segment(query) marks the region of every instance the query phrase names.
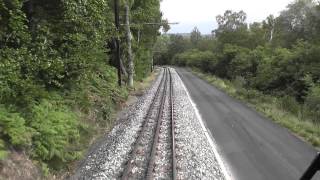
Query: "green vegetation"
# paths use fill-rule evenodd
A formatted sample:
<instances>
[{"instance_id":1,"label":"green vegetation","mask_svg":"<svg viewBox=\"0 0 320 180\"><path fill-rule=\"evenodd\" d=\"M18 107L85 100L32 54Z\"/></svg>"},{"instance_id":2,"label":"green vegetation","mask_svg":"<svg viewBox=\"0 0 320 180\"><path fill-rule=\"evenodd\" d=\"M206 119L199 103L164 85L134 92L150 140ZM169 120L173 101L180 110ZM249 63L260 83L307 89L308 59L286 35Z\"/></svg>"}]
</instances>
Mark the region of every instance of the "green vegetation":
<instances>
[{"instance_id":1,"label":"green vegetation","mask_svg":"<svg viewBox=\"0 0 320 180\"><path fill-rule=\"evenodd\" d=\"M320 101L320 21L319 17L320 11L319 3L312 0L296 0L280 13L280 17L269 16L262 22L246 23L246 13L242 11L236 12L228 10L222 15L217 16L218 28L212 31L211 35L204 36L195 28L189 36L173 35L159 37L157 44L159 51L155 55L157 64L169 64L196 68L206 74L206 79L233 95L255 105L256 108L303 137L314 145L319 147Z\"/></svg>"},{"instance_id":2,"label":"green vegetation","mask_svg":"<svg viewBox=\"0 0 320 180\"><path fill-rule=\"evenodd\" d=\"M83 155L93 138L112 126L113 113L128 96L128 91L126 86L119 88L117 84L116 70L113 66L117 64L114 58L114 40L118 35L121 41L122 59L124 68L128 67L128 58L125 52L127 47L124 27L121 27L119 34L114 26L113 1L109 0L88 1L60 0L0 0L0 140L0 159L6 158L11 150L26 152L33 161L41 165L44 172L53 173L64 169ZM161 22L160 0L137 0L133 1L120 1L120 14L124 14L124 4L130 4L130 20L136 24L131 27L133 50L135 57L135 79L141 80L150 74L153 51L152 47L156 40L161 25L145 26L143 22ZM120 19L121 23L125 23L125 19L122 15Z\"/></svg>"}]
</instances>

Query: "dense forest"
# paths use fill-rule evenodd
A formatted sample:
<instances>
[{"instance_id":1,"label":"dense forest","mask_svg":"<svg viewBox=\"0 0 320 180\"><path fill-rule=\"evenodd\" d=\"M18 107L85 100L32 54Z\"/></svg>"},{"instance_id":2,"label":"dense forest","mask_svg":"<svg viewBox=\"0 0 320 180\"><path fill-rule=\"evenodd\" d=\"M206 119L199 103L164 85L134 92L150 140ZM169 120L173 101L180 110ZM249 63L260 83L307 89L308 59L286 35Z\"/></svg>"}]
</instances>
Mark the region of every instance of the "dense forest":
<instances>
[{"instance_id":1,"label":"dense forest","mask_svg":"<svg viewBox=\"0 0 320 180\"><path fill-rule=\"evenodd\" d=\"M159 50L155 56L157 64L168 64L191 67L199 69L203 72L208 73L231 82L245 89L248 96L254 98L260 94L270 97L278 97L280 106L286 111L294 114L302 121L310 121L314 126L319 127L320 121L320 3L312 0L297 0L288 5L286 9L282 11L278 17L271 15L261 22L256 22L248 24L246 21L247 17L246 13L242 11L236 12L228 10L222 15L215 17L218 24L217 29L213 30L211 35L202 35L196 27L189 36L176 34L177 35L164 35L160 37L157 43L157 47ZM319 134L309 133L313 136L319 137ZM318 140L314 145L320 145Z\"/></svg>"},{"instance_id":2,"label":"dense forest","mask_svg":"<svg viewBox=\"0 0 320 180\"><path fill-rule=\"evenodd\" d=\"M127 98L128 90L127 86L118 87L116 69L117 62L114 57L115 52L115 38L120 37L123 70L122 72L125 76L125 70L130 65L127 51L128 47L126 32L130 35L130 48L134 56L134 78L138 81L150 74L153 52L152 48L157 38L161 24L149 25L143 23L161 23L160 0L136 0L120 1L120 30L115 29L114 0L98 0L94 1L78 0L0 0L0 159L6 159L12 151L25 153L46 172L64 169L73 161L80 158L94 135L99 131L108 128L112 122L112 112ZM123 25L130 20L130 28ZM127 82L127 76L122 81Z\"/></svg>"}]
</instances>

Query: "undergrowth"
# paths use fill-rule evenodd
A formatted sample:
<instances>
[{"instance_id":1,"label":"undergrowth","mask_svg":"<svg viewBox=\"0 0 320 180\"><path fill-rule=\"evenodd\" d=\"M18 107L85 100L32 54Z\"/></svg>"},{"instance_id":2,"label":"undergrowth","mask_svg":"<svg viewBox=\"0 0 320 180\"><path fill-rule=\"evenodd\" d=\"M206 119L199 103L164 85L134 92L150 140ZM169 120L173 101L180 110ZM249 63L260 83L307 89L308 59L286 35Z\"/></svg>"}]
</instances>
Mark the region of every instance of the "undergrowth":
<instances>
[{"instance_id":1,"label":"undergrowth","mask_svg":"<svg viewBox=\"0 0 320 180\"><path fill-rule=\"evenodd\" d=\"M126 100L128 95L126 87L119 88L115 81L116 77L115 69L108 66L102 66L95 68L94 72L88 73L66 91L54 90L48 91L45 96L37 101L32 100L28 102L29 106L22 109L17 109L16 106L5 104L0 105L0 160L4 160L11 151L8 149L22 150L28 153L33 160L37 162L45 175L56 174L67 169L71 168L73 162L83 157L88 147L95 137L106 131L106 129L110 128L113 122L113 115L122 102Z\"/></svg>"}]
</instances>

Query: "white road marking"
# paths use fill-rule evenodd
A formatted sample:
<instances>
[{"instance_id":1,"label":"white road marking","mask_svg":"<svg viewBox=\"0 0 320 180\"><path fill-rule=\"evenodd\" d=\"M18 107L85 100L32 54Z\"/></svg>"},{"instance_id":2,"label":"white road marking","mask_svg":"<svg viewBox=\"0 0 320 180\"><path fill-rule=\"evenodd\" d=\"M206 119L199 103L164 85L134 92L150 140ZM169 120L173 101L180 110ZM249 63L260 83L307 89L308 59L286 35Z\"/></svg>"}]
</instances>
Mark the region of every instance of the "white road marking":
<instances>
[{"instance_id":1,"label":"white road marking","mask_svg":"<svg viewBox=\"0 0 320 180\"><path fill-rule=\"evenodd\" d=\"M178 73L177 72L175 73L179 76L178 77L182 83L184 89L195 111L197 117L206 136L208 141L212 148L219 165L222 171L222 172L227 180L234 180L234 179L231 175L231 173L227 165L223 160L221 156L217 150L217 145L214 140L210 133L206 127L202 118L197 107L197 106L192 99L188 91Z\"/></svg>"}]
</instances>

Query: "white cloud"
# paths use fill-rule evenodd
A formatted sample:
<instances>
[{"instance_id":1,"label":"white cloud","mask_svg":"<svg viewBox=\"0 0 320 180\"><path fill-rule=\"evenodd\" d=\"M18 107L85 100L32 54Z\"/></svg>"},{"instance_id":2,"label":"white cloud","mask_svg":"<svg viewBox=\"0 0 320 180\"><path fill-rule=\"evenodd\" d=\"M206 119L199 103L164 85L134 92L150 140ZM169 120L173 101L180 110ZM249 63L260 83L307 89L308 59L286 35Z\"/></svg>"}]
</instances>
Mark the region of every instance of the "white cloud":
<instances>
[{"instance_id":1,"label":"white cloud","mask_svg":"<svg viewBox=\"0 0 320 180\"><path fill-rule=\"evenodd\" d=\"M294 0L163 0L161 4L161 8L165 18L169 19L170 22L179 22L179 25L172 26L171 32L190 32L194 26L198 26L202 33L209 33L213 28L209 29L209 27L216 27L215 17L219 14L223 14L228 9L237 11L244 10L247 14L247 22L261 21L265 19L268 15L273 14L277 16L279 12L285 9L287 5Z\"/></svg>"}]
</instances>

